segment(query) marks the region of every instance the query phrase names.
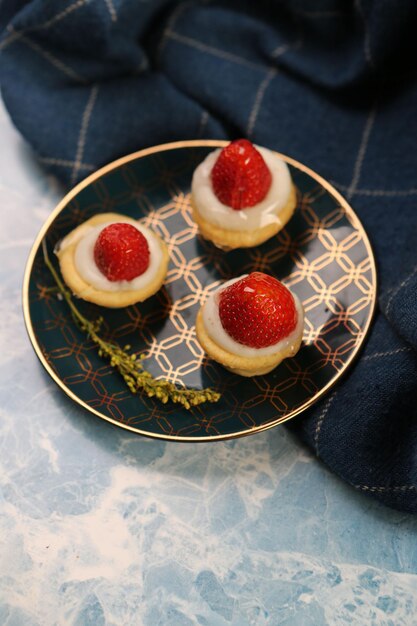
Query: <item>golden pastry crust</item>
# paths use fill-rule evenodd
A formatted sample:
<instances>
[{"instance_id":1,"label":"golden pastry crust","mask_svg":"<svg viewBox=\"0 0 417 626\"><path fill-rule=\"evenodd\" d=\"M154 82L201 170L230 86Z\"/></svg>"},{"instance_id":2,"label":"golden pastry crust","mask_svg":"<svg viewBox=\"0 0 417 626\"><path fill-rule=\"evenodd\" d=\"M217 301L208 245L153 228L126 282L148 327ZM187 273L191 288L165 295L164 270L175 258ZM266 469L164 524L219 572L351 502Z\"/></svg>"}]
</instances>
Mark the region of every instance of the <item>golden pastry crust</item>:
<instances>
[{"instance_id":1,"label":"golden pastry crust","mask_svg":"<svg viewBox=\"0 0 417 626\"><path fill-rule=\"evenodd\" d=\"M274 354L255 357L245 357L233 354L218 345L208 334L205 329L202 313L202 309L197 313L196 326L196 335L201 345L207 354L214 360L230 371L241 376L249 377L266 374L270 372L282 362L285 358L293 356L298 352L302 341L302 330L297 342L291 346Z\"/></svg>"},{"instance_id":2,"label":"golden pastry crust","mask_svg":"<svg viewBox=\"0 0 417 626\"><path fill-rule=\"evenodd\" d=\"M121 221L135 224L137 221L116 213L106 213L96 215L77 227L63 239L57 253L63 278L74 294L83 299L101 306L112 308L121 308L143 301L156 293L161 287L166 277L169 259L168 251L164 242L154 233L152 234L157 238L163 254L163 258L156 276L146 287L136 290L114 291L103 291L92 286L81 277L75 265L74 257L77 244L89 227L115 221Z\"/></svg>"},{"instance_id":3,"label":"golden pastry crust","mask_svg":"<svg viewBox=\"0 0 417 626\"><path fill-rule=\"evenodd\" d=\"M192 197L191 201L193 212L193 217L199 228L201 235L206 239L210 240L216 245L223 248L231 249L252 247L263 243L279 232L289 221L293 214L297 204L297 195L295 186L292 185L290 194L287 203L279 212L279 220L275 223L267 225L258 229L239 231L222 228L207 221L199 212Z\"/></svg>"}]
</instances>

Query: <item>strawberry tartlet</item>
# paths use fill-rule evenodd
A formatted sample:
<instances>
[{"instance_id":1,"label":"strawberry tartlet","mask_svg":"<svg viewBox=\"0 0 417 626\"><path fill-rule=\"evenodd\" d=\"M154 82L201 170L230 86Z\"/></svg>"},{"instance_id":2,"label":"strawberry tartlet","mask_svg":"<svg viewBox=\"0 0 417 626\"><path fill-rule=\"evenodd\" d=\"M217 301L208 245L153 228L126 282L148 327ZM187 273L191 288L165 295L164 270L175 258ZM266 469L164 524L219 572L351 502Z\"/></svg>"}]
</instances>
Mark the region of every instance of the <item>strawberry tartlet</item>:
<instances>
[{"instance_id":1,"label":"strawberry tartlet","mask_svg":"<svg viewBox=\"0 0 417 626\"><path fill-rule=\"evenodd\" d=\"M297 296L275 277L259 272L254 272L229 281L220 287L208 300L199 311L196 322L196 331L199 342L210 357L234 373L249 377L268 373L288 357L294 356L299 350L303 336L304 316L303 308Z\"/></svg>"},{"instance_id":2,"label":"strawberry tartlet","mask_svg":"<svg viewBox=\"0 0 417 626\"><path fill-rule=\"evenodd\" d=\"M221 248L232 249L259 245L279 232L291 218L296 207L296 192L288 166L278 154L268 149L256 146L246 139L240 139L232 142L222 149L213 150L195 170L192 181L192 199L193 215L202 236Z\"/></svg>"},{"instance_id":3,"label":"strawberry tartlet","mask_svg":"<svg viewBox=\"0 0 417 626\"><path fill-rule=\"evenodd\" d=\"M163 284L167 272L168 262L168 252L165 244L157 235L134 219L115 213L97 214L77 227L62 240L56 250L63 278L74 294L83 299L105 307L116 308L124 307L144 300L156 293Z\"/></svg>"}]
</instances>

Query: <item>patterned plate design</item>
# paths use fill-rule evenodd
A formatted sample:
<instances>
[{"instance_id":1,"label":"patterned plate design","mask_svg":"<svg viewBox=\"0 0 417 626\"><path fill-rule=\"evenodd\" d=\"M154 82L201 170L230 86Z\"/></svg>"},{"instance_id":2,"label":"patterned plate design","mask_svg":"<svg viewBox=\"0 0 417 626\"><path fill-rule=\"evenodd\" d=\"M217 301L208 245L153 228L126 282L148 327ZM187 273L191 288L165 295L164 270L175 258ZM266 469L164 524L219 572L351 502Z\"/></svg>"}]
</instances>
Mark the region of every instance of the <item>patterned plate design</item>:
<instances>
[{"instance_id":1,"label":"patterned plate design","mask_svg":"<svg viewBox=\"0 0 417 626\"><path fill-rule=\"evenodd\" d=\"M202 440L228 438L257 432L289 419L308 407L326 392L347 368L363 341L370 324L376 298L376 279L374 258L364 229L348 204L333 187L307 168L287 158L298 193L298 207L287 228L260 247L224 253L199 237L191 216L189 194L192 171L211 150L226 143L218 141L188 141L151 148L123 158L93 174L69 193L54 211L37 238L27 265L23 294L25 318L30 338L41 361L51 376L70 397L93 413L117 425L148 436L176 440ZM163 237L168 244L171 260L165 287L145 303L118 310L105 309L79 301L79 306L89 319L104 315L106 336L147 354L146 367L154 374L194 388L213 386L223 394L218 404L205 404L188 412L173 404L164 405L153 399L132 395L119 375L97 355L95 347L75 325L65 303L47 289L54 284L43 261L40 246L46 236L49 250L73 228L96 213L111 211L139 218ZM196 339L194 324L198 308L223 281L256 270L268 272L283 280L298 294L305 308L306 317L303 347L295 358L286 360L269 375L247 379L231 374L205 356Z\"/></svg>"}]
</instances>

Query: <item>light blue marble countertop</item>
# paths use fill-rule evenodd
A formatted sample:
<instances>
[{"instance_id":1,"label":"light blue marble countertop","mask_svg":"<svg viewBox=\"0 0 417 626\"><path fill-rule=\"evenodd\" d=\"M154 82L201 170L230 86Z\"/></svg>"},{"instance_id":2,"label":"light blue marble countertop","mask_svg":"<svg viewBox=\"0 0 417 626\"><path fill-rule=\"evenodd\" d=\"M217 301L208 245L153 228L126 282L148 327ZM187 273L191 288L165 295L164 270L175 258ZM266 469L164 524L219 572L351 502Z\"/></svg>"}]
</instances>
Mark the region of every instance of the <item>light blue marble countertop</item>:
<instances>
[{"instance_id":1,"label":"light blue marble countertop","mask_svg":"<svg viewBox=\"0 0 417 626\"><path fill-rule=\"evenodd\" d=\"M62 193L56 182L39 168L0 107L0 440L1 444L0 505L0 626L115 626L126 625L163 626L314 626L346 624L395 626L417 624L417 518L386 509L364 495L354 492L326 469L282 427L231 442L208 444L178 444L146 439L113 427L76 407L49 378L37 360L25 332L21 308L21 286L25 262L35 236Z\"/></svg>"}]
</instances>

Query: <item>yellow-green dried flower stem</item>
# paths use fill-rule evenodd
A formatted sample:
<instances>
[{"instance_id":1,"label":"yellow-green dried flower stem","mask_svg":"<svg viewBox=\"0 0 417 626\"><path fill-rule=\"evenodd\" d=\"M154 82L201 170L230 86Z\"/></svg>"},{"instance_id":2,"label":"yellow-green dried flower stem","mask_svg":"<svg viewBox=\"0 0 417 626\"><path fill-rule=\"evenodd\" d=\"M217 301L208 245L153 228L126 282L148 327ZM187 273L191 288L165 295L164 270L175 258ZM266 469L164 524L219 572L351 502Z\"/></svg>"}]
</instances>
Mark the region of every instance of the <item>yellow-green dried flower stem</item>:
<instances>
[{"instance_id":1,"label":"yellow-green dried flower stem","mask_svg":"<svg viewBox=\"0 0 417 626\"><path fill-rule=\"evenodd\" d=\"M208 402L217 402L220 398L220 394L210 388L199 390L178 387L173 383L163 379L156 379L147 371L143 369L142 361L146 358L144 354L130 354L126 351L132 348L128 345L123 349L116 344L104 340L97 334L103 322L102 316L93 322L85 318L73 302L71 293L66 287L49 259L45 239L42 243L45 263L55 281L57 288L67 303L74 319L80 327L98 347L98 356L108 358L110 365L119 371L132 393L143 392L149 397L157 397L164 404L169 401L180 404L186 409Z\"/></svg>"}]
</instances>

